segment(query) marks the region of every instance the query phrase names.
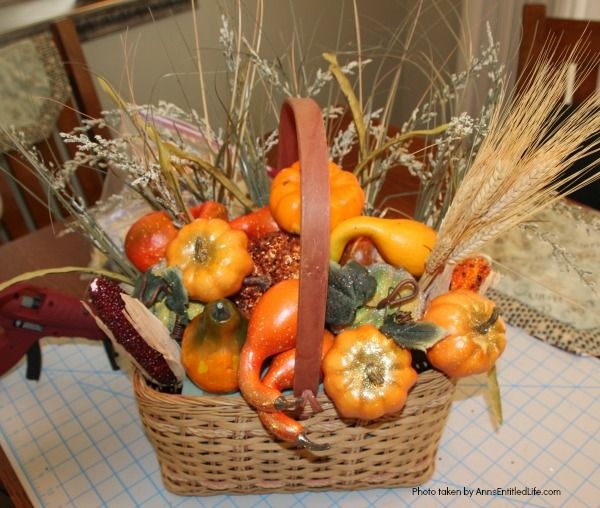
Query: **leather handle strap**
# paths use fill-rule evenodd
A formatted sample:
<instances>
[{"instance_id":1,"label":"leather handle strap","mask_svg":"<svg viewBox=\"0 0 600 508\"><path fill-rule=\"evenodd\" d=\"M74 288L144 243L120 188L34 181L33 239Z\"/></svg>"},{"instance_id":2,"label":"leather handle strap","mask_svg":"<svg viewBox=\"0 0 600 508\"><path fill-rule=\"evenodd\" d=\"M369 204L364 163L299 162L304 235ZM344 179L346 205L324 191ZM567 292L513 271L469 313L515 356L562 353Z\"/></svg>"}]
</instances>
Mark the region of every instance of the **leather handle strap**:
<instances>
[{"instance_id":1,"label":"leather handle strap","mask_svg":"<svg viewBox=\"0 0 600 508\"><path fill-rule=\"evenodd\" d=\"M300 274L298 320L294 385L294 394L299 397L307 390L317 394L320 374L321 343L324 329L327 293L329 257L329 228L330 224L328 151L325 129L320 108L314 100L306 98L289 98L282 106L279 129L278 169L288 167L298 160L300 161L301 197Z\"/></svg>"}]
</instances>

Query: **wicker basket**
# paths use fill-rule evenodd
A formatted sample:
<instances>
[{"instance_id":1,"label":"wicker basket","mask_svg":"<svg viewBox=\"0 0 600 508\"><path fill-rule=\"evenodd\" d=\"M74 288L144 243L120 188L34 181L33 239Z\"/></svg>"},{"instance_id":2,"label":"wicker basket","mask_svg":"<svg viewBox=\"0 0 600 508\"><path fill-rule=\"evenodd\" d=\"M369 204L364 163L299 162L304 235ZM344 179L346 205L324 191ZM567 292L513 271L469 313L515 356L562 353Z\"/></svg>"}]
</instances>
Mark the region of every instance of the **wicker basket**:
<instances>
[{"instance_id":1,"label":"wicker basket","mask_svg":"<svg viewBox=\"0 0 600 508\"><path fill-rule=\"evenodd\" d=\"M238 396L200 397L159 393L147 385L139 373L133 373L134 389L143 425L157 454L164 486L175 494L201 496L232 493L240 494L330 490L348 490L412 486L424 483L433 474L437 449L451 406L455 384L442 374L430 370L420 374L401 412L369 422L341 419L329 399L321 394L318 399L325 410L312 416L304 422L312 440L331 443L331 448L325 452L313 453L276 440L263 428L255 412Z\"/></svg>"},{"instance_id":2,"label":"wicker basket","mask_svg":"<svg viewBox=\"0 0 600 508\"><path fill-rule=\"evenodd\" d=\"M442 374L431 370L421 374L401 412L368 422L341 418L328 398L324 394L317 395L323 411L311 415L303 422L311 438L318 442L326 442L332 447L325 452L311 452L276 440L263 428L255 411L239 396L188 396L159 393L146 384L137 370L133 376L134 388L143 425L157 453L165 488L179 495L205 495L231 493L289 492L311 490L342 490L419 485L431 478L438 445L451 405L455 385ZM290 99L283 105L279 128L279 167L286 167L299 158L301 165L302 223L300 281L294 391L297 396L308 390L318 394L321 343L327 294L329 219L329 184L326 137L319 107L311 99Z\"/></svg>"}]
</instances>

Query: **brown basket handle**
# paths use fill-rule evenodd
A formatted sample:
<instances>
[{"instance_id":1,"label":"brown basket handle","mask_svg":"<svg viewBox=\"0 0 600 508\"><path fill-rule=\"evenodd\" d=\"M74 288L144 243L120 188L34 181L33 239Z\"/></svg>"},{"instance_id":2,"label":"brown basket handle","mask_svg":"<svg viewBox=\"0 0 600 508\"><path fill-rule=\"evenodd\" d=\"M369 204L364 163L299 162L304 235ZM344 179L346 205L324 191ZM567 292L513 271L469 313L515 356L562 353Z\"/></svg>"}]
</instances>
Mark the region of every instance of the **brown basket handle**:
<instances>
[{"instance_id":1,"label":"brown basket handle","mask_svg":"<svg viewBox=\"0 0 600 508\"><path fill-rule=\"evenodd\" d=\"M306 98L290 98L282 105L279 127L278 169L288 167L300 160L301 198L300 274L297 336L294 387L295 396L300 396L307 390L317 394L320 374L321 343L324 329L327 293L329 256L329 230L330 224L328 150L324 125L320 108L314 100Z\"/></svg>"}]
</instances>

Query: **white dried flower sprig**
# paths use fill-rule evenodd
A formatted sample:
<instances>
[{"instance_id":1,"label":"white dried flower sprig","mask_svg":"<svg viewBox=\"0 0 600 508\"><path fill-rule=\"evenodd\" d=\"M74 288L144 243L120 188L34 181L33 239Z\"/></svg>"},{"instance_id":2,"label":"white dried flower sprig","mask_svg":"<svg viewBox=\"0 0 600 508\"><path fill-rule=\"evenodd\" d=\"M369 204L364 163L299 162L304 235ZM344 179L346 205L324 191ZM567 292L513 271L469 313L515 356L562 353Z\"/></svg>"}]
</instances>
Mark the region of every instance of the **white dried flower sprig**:
<instances>
[{"instance_id":1,"label":"white dried flower sprig","mask_svg":"<svg viewBox=\"0 0 600 508\"><path fill-rule=\"evenodd\" d=\"M333 120L341 118L345 113L345 108L341 106L335 105L326 105L322 110L323 117L325 121L329 120Z\"/></svg>"},{"instance_id":2,"label":"white dried flower sprig","mask_svg":"<svg viewBox=\"0 0 600 508\"><path fill-rule=\"evenodd\" d=\"M344 129L338 130L331 143L330 150L330 157L339 164L341 164L344 157L348 155L355 147L357 143L357 133L355 124L352 122Z\"/></svg>"},{"instance_id":3,"label":"white dried flower sprig","mask_svg":"<svg viewBox=\"0 0 600 508\"><path fill-rule=\"evenodd\" d=\"M221 46L227 68L231 73L235 73L236 66L237 62L235 56L235 39L236 41L235 33L229 26L229 18L223 14L221 17L221 25L219 31L219 45Z\"/></svg>"},{"instance_id":4,"label":"white dried flower sprig","mask_svg":"<svg viewBox=\"0 0 600 508\"><path fill-rule=\"evenodd\" d=\"M71 178L77 157L63 166L57 166L53 164L45 164L37 150L26 146L23 136L13 130L9 130L8 135L15 148L27 163L29 168L46 188L52 192L52 198L58 202L74 220L70 221L66 226L78 229L91 241L93 245L107 255L123 274L133 278L138 272L127 259L113 240L100 225L80 192L75 179ZM50 203L46 203L50 212L59 218L63 218L61 213ZM79 159L82 163L86 160L83 154Z\"/></svg>"},{"instance_id":5,"label":"white dried flower sprig","mask_svg":"<svg viewBox=\"0 0 600 508\"><path fill-rule=\"evenodd\" d=\"M479 55L472 58L466 70L460 73L450 75L447 83L434 93L432 100L414 111L410 118L403 126L403 131L416 128L415 126L450 116L448 131L429 143L435 146L435 153L428 152L428 164L424 166L416 173L421 182L421 186L415 210L415 218L437 228L440 224L454 197L455 192L488 133L488 126L493 110L499 100L504 81L504 66L500 64L498 59L499 45L493 38L488 25L488 45L481 47ZM478 116L473 118L463 112L456 114L452 113L460 106L461 93L468 83L479 78L485 71L490 80L490 87L487 94L487 99L482 106Z\"/></svg>"},{"instance_id":6,"label":"white dried flower sprig","mask_svg":"<svg viewBox=\"0 0 600 508\"><path fill-rule=\"evenodd\" d=\"M251 62L255 65L258 72L263 81L268 84L284 96L289 97L297 96L310 97L315 97L320 94L327 85L333 82L334 78L333 74L329 68L324 70L320 67L316 71L311 83L305 83L303 87L299 89L286 78L280 61L278 60L271 62L260 56L248 41L244 38L244 43L250 57ZM353 76L358 67L364 67L373 61L370 59L359 60L353 60L340 67L342 73L348 76Z\"/></svg>"},{"instance_id":7,"label":"white dried flower sprig","mask_svg":"<svg viewBox=\"0 0 600 508\"><path fill-rule=\"evenodd\" d=\"M287 79L282 79L281 67L272 63L265 58L262 58L249 43L245 40L246 48L255 67L260 77L266 85L268 85L284 96L291 97L296 96L291 85Z\"/></svg>"},{"instance_id":8,"label":"white dried flower sprig","mask_svg":"<svg viewBox=\"0 0 600 508\"><path fill-rule=\"evenodd\" d=\"M596 274L588 270L584 269L579 265L576 257L560 243L556 235L549 231L545 231L537 224L533 222L526 222L519 226L527 233L529 237L535 237L552 248L551 255L561 268L568 272L572 272L576 273L581 281L592 291L596 292Z\"/></svg>"},{"instance_id":9,"label":"white dried flower sprig","mask_svg":"<svg viewBox=\"0 0 600 508\"><path fill-rule=\"evenodd\" d=\"M416 208L419 212L421 220L433 227L437 227L449 205L454 191L462 179L468 167L469 154L465 154L465 150L472 150L472 147L464 147L465 141L473 134L475 127L475 120L466 113L462 113L458 116L451 119L445 132L433 142L434 150L428 151L428 163L417 175L421 181L422 190L418 197Z\"/></svg>"},{"instance_id":10,"label":"white dried flower sprig","mask_svg":"<svg viewBox=\"0 0 600 508\"><path fill-rule=\"evenodd\" d=\"M326 85L332 82L334 78L332 73L329 69L325 70L317 69L315 77L312 83L306 87L306 97L312 97L317 96L323 89ZM373 61L370 59L365 59L359 62L355 60L351 61L340 67L341 71L347 76L352 76L358 67L364 67Z\"/></svg>"},{"instance_id":11,"label":"white dried flower sprig","mask_svg":"<svg viewBox=\"0 0 600 508\"><path fill-rule=\"evenodd\" d=\"M177 202L171 188L164 179L159 164L146 157L141 159L131 155L131 148L136 142L135 135L112 139L106 139L97 135L91 138L86 133L60 133L65 143L72 143L77 145L77 151L74 158L66 162L55 174L55 183L58 188L64 188L66 183L77 168L82 165L90 167L109 167L122 177L128 186L135 190L154 206L163 208L170 211L173 215L177 217Z\"/></svg>"},{"instance_id":12,"label":"white dried flower sprig","mask_svg":"<svg viewBox=\"0 0 600 508\"><path fill-rule=\"evenodd\" d=\"M560 200L552 205L553 210L572 219L576 223L581 226L586 228L588 234L592 232L600 232L600 215L591 210L578 205L573 202L568 202L565 200Z\"/></svg>"},{"instance_id":13,"label":"white dried flower sprig","mask_svg":"<svg viewBox=\"0 0 600 508\"><path fill-rule=\"evenodd\" d=\"M496 103L505 76L505 66L499 62L499 42L495 41L488 23L487 30L488 46L481 46L479 54L472 57L469 62L466 69L458 73L451 73L441 87L433 91L432 99L416 110L402 129L410 130L415 128L415 122L421 125L428 125L432 120L439 121L440 116L449 108L454 110L462 98L462 93L468 84L480 78L484 73L489 79L491 86L487 92L488 100L483 106L486 111Z\"/></svg>"}]
</instances>

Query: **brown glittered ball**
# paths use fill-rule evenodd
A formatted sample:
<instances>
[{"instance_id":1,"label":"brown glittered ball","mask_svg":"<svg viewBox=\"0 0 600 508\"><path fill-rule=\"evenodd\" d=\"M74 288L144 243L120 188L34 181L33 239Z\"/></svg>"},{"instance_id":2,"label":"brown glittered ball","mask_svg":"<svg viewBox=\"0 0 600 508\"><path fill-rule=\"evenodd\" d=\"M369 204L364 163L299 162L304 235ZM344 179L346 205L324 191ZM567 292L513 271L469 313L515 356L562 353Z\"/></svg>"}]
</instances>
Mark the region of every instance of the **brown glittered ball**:
<instances>
[{"instance_id":1,"label":"brown glittered ball","mask_svg":"<svg viewBox=\"0 0 600 508\"><path fill-rule=\"evenodd\" d=\"M281 231L267 234L250 242L248 249L254 263L254 268L248 279L252 284L245 285L232 299L245 317L249 317L257 301L269 287L278 282L292 278L299 278L300 266L300 238L296 235Z\"/></svg>"}]
</instances>

